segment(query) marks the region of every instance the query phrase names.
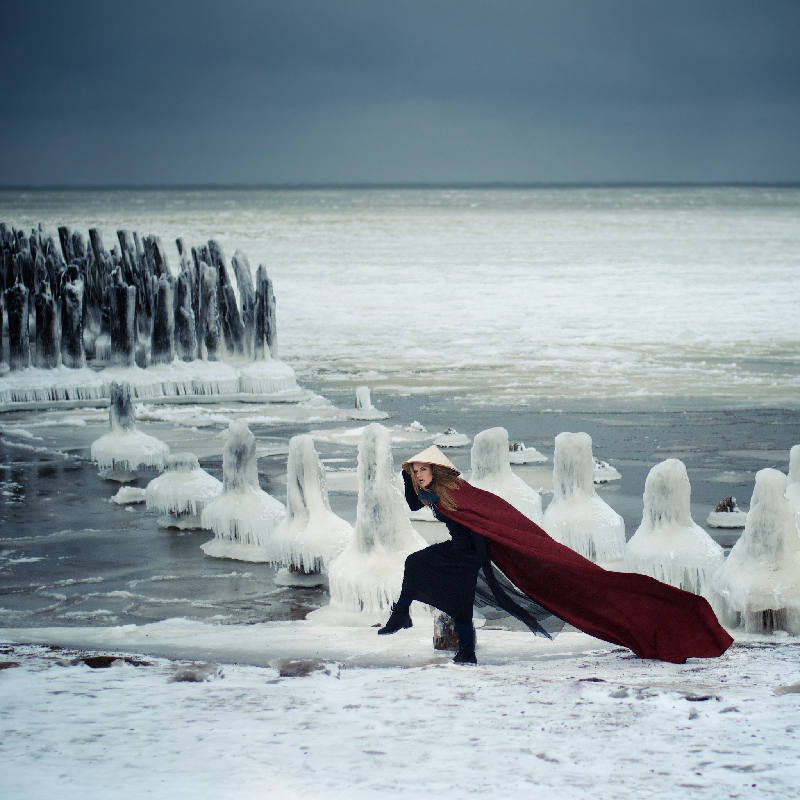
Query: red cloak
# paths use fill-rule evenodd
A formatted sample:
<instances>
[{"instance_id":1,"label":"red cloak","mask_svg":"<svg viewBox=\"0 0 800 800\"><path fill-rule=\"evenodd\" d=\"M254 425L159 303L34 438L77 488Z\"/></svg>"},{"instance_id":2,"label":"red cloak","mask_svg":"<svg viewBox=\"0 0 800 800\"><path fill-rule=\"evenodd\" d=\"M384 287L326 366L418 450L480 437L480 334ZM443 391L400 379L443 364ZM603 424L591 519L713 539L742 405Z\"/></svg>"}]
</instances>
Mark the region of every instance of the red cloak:
<instances>
[{"instance_id":1,"label":"red cloak","mask_svg":"<svg viewBox=\"0 0 800 800\"><path fill-rule=\"evenodd\" d=\"M719 657L734 641L721 626L707 601L701 597L639 574L607 571L552 538L542 529L498 496L462 482L459 488L450 492L457 511L441 509L442 513L487 538L492 562L523 592L575 627L599 639L628 648L640 657L682 664L691 657Z\"/></svg>"}]
</instances>

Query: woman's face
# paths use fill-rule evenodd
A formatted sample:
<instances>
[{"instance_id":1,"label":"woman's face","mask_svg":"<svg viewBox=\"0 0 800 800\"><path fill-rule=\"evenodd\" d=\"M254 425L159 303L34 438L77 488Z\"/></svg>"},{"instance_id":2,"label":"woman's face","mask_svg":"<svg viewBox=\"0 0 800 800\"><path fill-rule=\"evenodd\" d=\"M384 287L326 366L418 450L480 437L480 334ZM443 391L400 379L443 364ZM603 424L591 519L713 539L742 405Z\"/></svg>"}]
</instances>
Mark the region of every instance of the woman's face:
<instances>
[{"instance_id":1,"label":"woman's face","mask_svg":"<svg viewBox=\"0 0 800 800\"><path fill-rule=\"evenodd\" d=\"M412 470L419 484L423 489L427 489L433 479L433 468L431 464L419 462L412 462Z\"/></svg>"}]
</instances>

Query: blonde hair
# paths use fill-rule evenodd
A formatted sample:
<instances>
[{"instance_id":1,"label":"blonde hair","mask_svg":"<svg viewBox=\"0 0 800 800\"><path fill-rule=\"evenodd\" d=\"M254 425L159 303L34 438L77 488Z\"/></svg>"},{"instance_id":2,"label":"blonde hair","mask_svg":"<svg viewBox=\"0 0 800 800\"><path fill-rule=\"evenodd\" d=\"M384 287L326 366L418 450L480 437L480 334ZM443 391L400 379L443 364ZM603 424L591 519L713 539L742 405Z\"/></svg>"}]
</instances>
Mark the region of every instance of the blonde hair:
<instances>
[{"instance_id":1,"label":"blonde hair","mask_svg":"<svg viewBox=\"0 0 800 800\"><path fill-rule=\"evenodd\" d=\"M463 481L453 469L437 464L430 464L433 471L433 479L425 491L434 492L439 498L439 503L445 511L456 511L457 507L448 491L458 489ZM421 487L410 463L404 470L410 475L415 492L419 493ZM424 504L429 505L426 501L422 500Z\"/></svg>"}]
</instances>

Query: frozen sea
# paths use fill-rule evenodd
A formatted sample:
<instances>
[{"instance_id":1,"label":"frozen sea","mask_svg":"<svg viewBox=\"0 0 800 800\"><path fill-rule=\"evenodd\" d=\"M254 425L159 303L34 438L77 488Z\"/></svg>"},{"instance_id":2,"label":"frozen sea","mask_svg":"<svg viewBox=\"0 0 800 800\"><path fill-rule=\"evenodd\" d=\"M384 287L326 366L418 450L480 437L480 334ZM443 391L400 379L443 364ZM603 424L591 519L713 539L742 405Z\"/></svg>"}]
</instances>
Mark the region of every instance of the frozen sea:
<instances>
[{"instance_id":1,"label":"frozen sea","mask_svg":"<svg viewBox=\"0 0 800 800\"><path fill-rule=\"evenodd\" d=\"M325 591L276 587L270 566L208 558L198 547L210 534L167 532L143 506L110 503L118 486L101 480L88 460L90 443L108 430L107 409L89 406L0 412L0 643L0 763L14 797L117 797L110 785L124 774L127 796L186 797L463 797L473 793L551 797L786 797L800 778L796 747L800 693L773 694L773 687L798 683L797 637L738 637L732 652L716 662L654 666L579 633L543 643L500 618L478 630L479 670L459 671L432 649L424 624L384 641L367 630L315 629L304 616L328 600ZM650 467L669 456L683 459L692 484L692 514L700 525L721 498L734 494L746 510L758 468L788 469L789 448L800 440L800 189L796 188L587 188L0 192L0 220L18 227L98 227L110 247L119 227L198 245L211 237L267 267L276 287L280 356L297 371L299 382L333 404L137 404L138 428L199 456L202 466L219 478L227 424L244 419L257 436L261 487L283 501L288 440L310 430L328 470L333 511L355 522L355 464L360 422L346 418L357 385L368 385L392 432L396 464L429 444L431 435L452 426L469 437L498 424L551 460L514 469L549 502L554 437L564 430L590 432L597 456L616 467L623 477L597 491L624 518L629 538L641 522L644 482ZM88 653L134 654L151 665L92 670L79 658ZM315 659L327 667L306 678L282 678L271 662L288 658ZM168 683L177 665L200 660L219 665L199 684ZM468 445L447 452L460 468L469 470ZM739 531L708 530L728 549ZM431 542L441 534L433 524L415 523Z\"/></svg>"}]
</instances>

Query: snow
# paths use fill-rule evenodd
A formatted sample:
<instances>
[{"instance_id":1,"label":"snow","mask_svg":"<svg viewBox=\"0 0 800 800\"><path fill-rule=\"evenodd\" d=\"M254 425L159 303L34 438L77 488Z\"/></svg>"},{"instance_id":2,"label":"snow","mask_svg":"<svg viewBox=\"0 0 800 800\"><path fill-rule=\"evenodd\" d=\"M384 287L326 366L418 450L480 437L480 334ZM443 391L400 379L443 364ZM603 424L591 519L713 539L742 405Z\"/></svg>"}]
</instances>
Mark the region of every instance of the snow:
<instances>
[{"instance_id":1,"label":"snow","mask_svg":"<svg viewBox=\"0 0 800 800\"><path fill-rule=\"evenodd\" d=\"M469 481L474 486L497 495L509 503L531 520L538 524L542 524L542 507L540 495L512 471L509 462L509 445L507 429L500 427L496 427L479 432L475 437L471 452L471 473Z\"/></svg>"},{"instance_id":2,"label":"snow","mask_svg":"<svg viewBox=\"0 0 800 800\"><path fill-rule=\"evenodd\" d=\"M358 454L358 474L359 488L355 534L344 550L329 566L330 604L311 613L308 618L324 624L372 625L377 616L386 616L391 605L399 597L406 556L428 545L412 527L405 510L406 504L395 479L390 432L377 422L365 427Z\"/></svg>"},{"instance_id":3,"label":"snow","mask_svg":"<svg viewBox=\"0 0 800 800\"><path fill-rule=\"evenodd\" d=\"M624 558L625 537L624 520L597 495L594 486L594 469L591 438L588 434L564 432L555 437L554 468L554 495L544 514L543 528L554 538L589 559L605 566L617 565Z\"/></svg>"},{"instance_id":4,"label":"snow","mask_svg":"<svg viewBox=\"0 0 800 800\"><path fill-rule=\"evenodd\" d=\"M355 407L348 412L348 417L357 420L376 420L388 418L388 413L379 410L375 408L371 401L371 395L369 387L365 386L361 386L356 388Z\"/></svg>"},{"instance_id":5,"label":"snow","mask_svg":"<svg viewBox=\"0 0 800 800\"><path fill-rule=\"evenodd\" d=\"M516 442L510 445L509 456L509 463L514 464L543 463L548 460L546 456L542 454L534 447L526 447L524 442Z\"/></svg>"},{"instance_id":6,"label":"snow","mask_svg":"<svg viewBox=\"0 0 800 800\"><path fill-rule=\"evenodd\" d=\"M755 486L744 531L730 552L723 566L714 578L714 589L717 594L715 606L724 624L735 625L741 617L748 632L758 632L775 628L800 633L800 532L793 505L785 498L786 476L778 470L767 468L759 471L756 476Z\"/></svg>"},{"instance_id":7,"label":"snow","mask_svg":"<svg viewBox=\"0 0 800 800\"><path fill-rule=\"evenodd\" d=\"M146 486L146 496L147 508L162 511L171 516L174 526L187 529L190 524L200 527L201 523L199 518L204 508L216 499L222 493L222 483L200 467L197 456L192 453L182 453L169 456L166 460L164 473ZM180 518L191 517L193 522Z\"/></svg>"},{"instance_id":8,"label":"snow","mask_svg":"<svg viewBox=\"0 0 800 800\"><path fill-rule=\"evenodd\" d=\"M287 485L286 516L272 533L272 547L276 562L288 567L295 567L306 573L327 571L329 562L339 555L353 536L353 527L331 511L327 487L325 470L316 452L312 436L305 434L290 439L287 466Z\"/></svg>"},{"instance_id":9,"label":"snow","mask_svg":"<svg viewBox=\"0 0 800 800\"><path fill-rule=\"evenodd\" d=\"M643 518L640 526L625 546L624 568L628 571L648 575L676 587L710 598L710 580L725 560L723 550L691 517L690 504L691 488L685 465L679 459L668 459L650 469L645 485Z\"/></svg>"},{"instance_id":10,"label":"snow","mask_svg":"<svg viewBox=\"0 0 800 800\"><path fill-rule=\"evenodd\" d=\"M285 511L283 504L261 489L258 480L255 438L244 423L236 421L231 423L223 456L223 487L222 494L202 510L201 521L203 526L214 531L215 539L201 546L203 551L210 556L255 562L273 561L275 556L269 544L272 532L284 517Z\"/></svg>"},{"instance_id":11,"label":"snow","mask_svg":"<svg viewBox=\"0 0 800 800\"><path fill-rule=\"evenodd\" d=\"M457 800L469 795L552 800L663 798L791 797L800 778L798 761L800 694L784 690L800 681L796 660L797 640L742 637L722 658L677 665L641 660L580 634L564 633L554 642L540 642L525 632L478 631L478 667L457 667L431 648L432 624L380 638L370 629L305 628L302 636L316 645L294 649L289 626L180 625L178 620L143 627L1 631L3 641L38 641L75 648L95 648L117 659L106 669L92 669L80 660L87 651L26 645L4 646L2 659L19 665L0 671L0 733L4 794L29 800L143 797L224 800L268 796L297 800L359 800L430 797ZM307 659L308 677L282 677L269 661ZM357 666L366 653L395 654L383 666Z\"/></svg>"},{"instance_id":12,"label":"snow","mask_svg":"<svg viewBox=\"0 0 800 800\"><path fill-rule=\"evenodd\" d=\"M800 445L794 445L790 451L789 473L787 479L785 495L795 508L796 512L800 513Z\"/></svg>"}]
</instances>

